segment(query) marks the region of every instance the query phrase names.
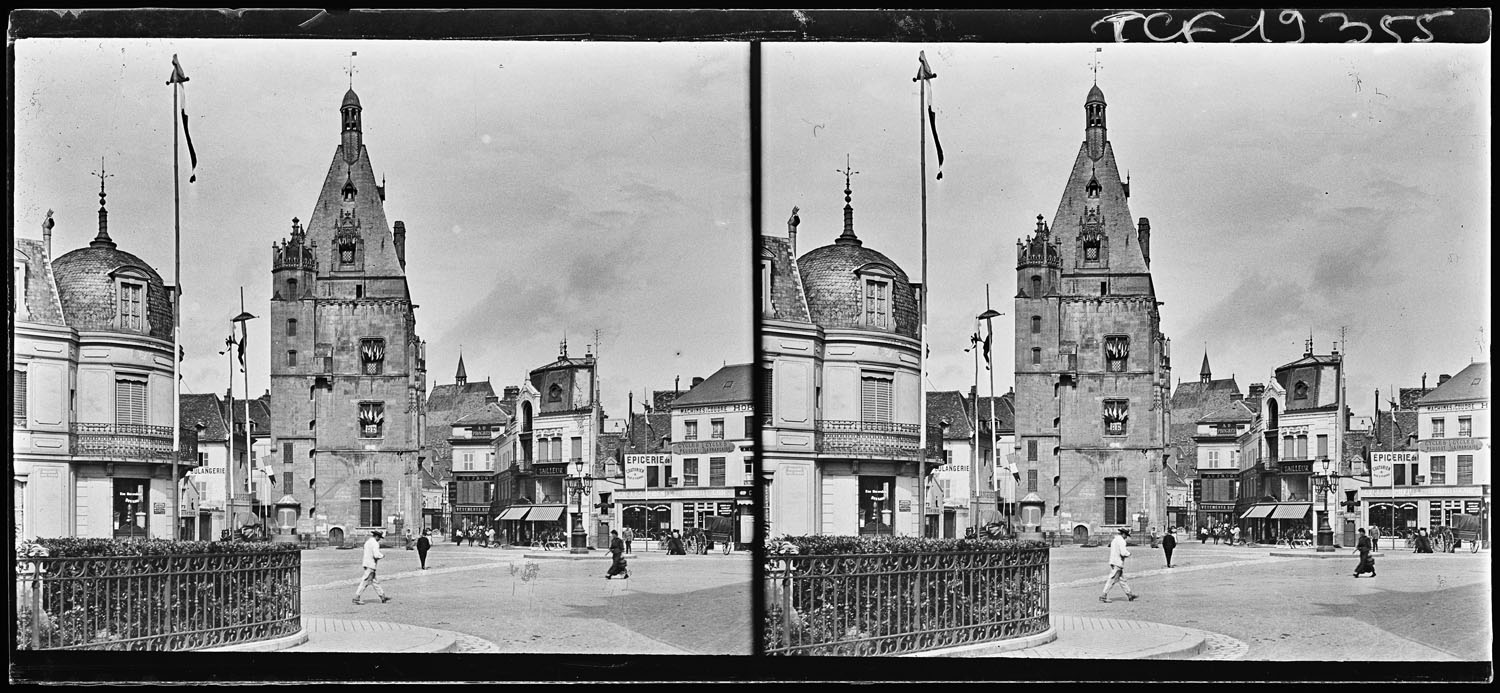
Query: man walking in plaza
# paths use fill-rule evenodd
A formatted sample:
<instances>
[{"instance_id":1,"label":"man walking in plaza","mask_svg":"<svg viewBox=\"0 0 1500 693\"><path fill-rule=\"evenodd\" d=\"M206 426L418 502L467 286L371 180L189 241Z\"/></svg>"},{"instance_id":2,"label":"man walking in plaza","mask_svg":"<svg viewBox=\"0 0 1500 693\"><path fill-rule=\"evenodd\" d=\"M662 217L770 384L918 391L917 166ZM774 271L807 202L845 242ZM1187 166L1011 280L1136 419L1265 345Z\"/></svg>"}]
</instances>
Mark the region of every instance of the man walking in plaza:
<instances>
[{"instance_id":1,"label":"man walking in plaza","mask_svg":"<svg viewBox=\"0 0 1500 693\"><path fill-rule=\"evenodd\" d=\"M1172 568L1172 557L1176 544L1175 534L1169 530L1161 539L1161 545L1164 552L1166 567Z\"/></svg>"},{"instance_id":2,"label":"man walking in plaza","mask_svg":"<svg viewBox=\"0 0 1500 693\"><path fill-rule=\"evenodd\" d=\"M379 540L385 535L381 529L371 530L370 535L365 543L362 562L363 571L363 577L353 597L353 603L357 605L363 605L361 597L367 587L373 586L382 603L390 601L390 597L386 596L377 580L377 569L378 561L383 558L383 553L380 549Z\"/></svg>"},{"instance_id":3,"label":"man walking in plaza","mask_svg":"<svg viewBox=\"0 0 1500 693\"><path fill-rule=\"evenodd\" d=\"M625 527L621 533L621 537L624 543L624 550L626 554L633 554L632 545L634 534L630 527Z\"/></svg>"},{"instance_id":4,"label":"man walking in plaza","mask_svg":"<svg viewBox=\"0 0 1500 693\"><path fill-rule=\"evenodd\" d=\"M1374 551L1378 551L1379 547L1378 542L1381 535L1379 527L1376 525L1372 525L1369 529L1368 535L1370 539L1372 553Z\"/></svg>"},{"instance_id":5,"label":"man walking in plaza","mask_svg":"<svg viewBox=\"0 0 1500 693\"><path fill-rule=\"evenodd\" d=\"M1121 527L1111 543L1109 557L1110 575L1099 598L1101 602L1109 603L1108 592L1117 583L1123 587L1129 601L1134 601L1138 595L1134 594L1124 577L1124 560L1130 556L1126 543L1126 539L1130 534L1129 528Z\"/></svg>"},{"instance_id":6,"label":"man walking in plaza","mask_svg":"<svg viewBox=\"0 0 1500 693\"><path fill-rule=\"evenodd\" d=\"M416 550L419 556L420 565L422 570L427 569L425 564L428 552L431 547L430 530L424 529L416 542Z\"/></svg>"}]
</instances>

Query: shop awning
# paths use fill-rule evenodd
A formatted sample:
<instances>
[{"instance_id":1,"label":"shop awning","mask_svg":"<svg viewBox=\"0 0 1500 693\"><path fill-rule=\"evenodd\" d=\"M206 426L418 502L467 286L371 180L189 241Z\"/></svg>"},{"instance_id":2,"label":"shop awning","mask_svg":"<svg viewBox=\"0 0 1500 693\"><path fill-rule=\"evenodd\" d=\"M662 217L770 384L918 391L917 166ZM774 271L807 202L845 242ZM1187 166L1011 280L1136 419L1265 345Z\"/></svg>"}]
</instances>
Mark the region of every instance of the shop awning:
<instances>
[{"instance_id":1,"label":"shop awning","mask_svg":"<svg viewBox=\"0 0 1500 693\"><path fill-rule=\"evenodd\" d=\"M561 518L564 509L560 506L533 506L525 520L532 522L549 522L556 521Z\"/></svg>"},{"instance_id":2,"label":"shop awning","mask_svg":"<svg viewBox=\"0 0 1500 693\"><path fill-rule=\"evenodd\" d=\"M1311 504L1305 503L1284 504L1278 504L1269 519L1290 520L1301 520L1306 518L1311 508Z\"/></svg>"},{"instance_id":3,"label":"shop awning","mask_svg":"<svg viewBox=\"0 0 1500 693\"><path fill-rule=\"evenodd\" d=\"M524 519L533 506L514 506L505 509L496 519L504 521L514 520L518 521Z\"/></svg>"},{"instance_id":4,"label":"shop awning","mask_svg":"<svg viewBox=\"0 0 1500 693\"><path fill-rule=\"evenodd\" d=\"M1241 519L1249 519L1266 518L1271 515L1276 506L1275 504L1258 504L1248 509L1245 513L1241 515Z\"/></svg>"}]
</instances>

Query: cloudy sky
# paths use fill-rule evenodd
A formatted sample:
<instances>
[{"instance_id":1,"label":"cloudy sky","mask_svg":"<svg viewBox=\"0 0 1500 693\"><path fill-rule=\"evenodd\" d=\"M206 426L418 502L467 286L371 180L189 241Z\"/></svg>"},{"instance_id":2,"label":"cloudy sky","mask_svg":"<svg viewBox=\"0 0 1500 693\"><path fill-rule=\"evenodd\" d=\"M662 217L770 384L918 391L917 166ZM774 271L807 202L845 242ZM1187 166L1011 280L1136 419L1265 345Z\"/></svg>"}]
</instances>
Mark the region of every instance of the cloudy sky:
<instances>
[{"instance_id":1,"label":"cloudy sky","mask_svg":"<svg viewBox=\"0 0 1500 693\"><path fill-rule=\"evenodd\" d=\"M1152 270L1165 333L1172 341L1174 380L1196 380L1206 348L1216 377L1234 376L1242 387L1269 379L1274 368L1300 357L1310 332L1319 353L1327 353L1347 327L1348 392L1356 414L1371 414L1375 388L1414 387L1488 356L1490 340L1490 62L1488 45L1130 45L1106 46L1099 56L1098 83L1108 99L1108 131L1121 172L1132 175L1131 213L1152 221ZM972 356L963 352L989 282L992 304L1007 315L995 320L996 390L1011 386L1015 245L1043 214L1050 223L1084 134L1083 102L1094 78L1094 44L767 44L765 45L765 190L762 202L767 232L781 234L791 206L800 206L799 252L831 242L841 230L845 155L852 157L856 233L918 279L921 272L917 52L924 49L937 78L931 82L945 157L944 180L928 182L931 380L934 388L967 390L974 379Z\"/></svg>"},{"instance_id":2,"label":"cloudy sky","mask_svg":"<svg viewBox=\"0 0 1500 693\"><path fill-rule=\"evenodd\" d=\"M429 384L452 382L461 346L470 381L489 378L498 390L553 359L565 335L572 355L583 355L598 329L606 410L623 417L627 391L672 388L674 377L707 376L723 364L750 361L748 45L742 44L191 39L28 39L15 42L15 225L18 236L38 237L45 212L54 209L54 255L85 245L96 235L100 157L107 171L111 235L120 248L142 257L171 282L173 257L171 58L175 52L188 76L187 107L199 163L196 183L186 183L187 151L182 149L182 282L184 293L185 392L224 391L229 364L219 355L243 286L246 308L264 319L251 322L251 390L267 389L271 244L287 236L293 216L307 221L340 137L338 108L349 83L350 54L355 51L353 85L363 104L364 141L377 174L387 181L386 215L407 225L407 274L420 336L428 342Z\"/></svg>"}]
</instances>

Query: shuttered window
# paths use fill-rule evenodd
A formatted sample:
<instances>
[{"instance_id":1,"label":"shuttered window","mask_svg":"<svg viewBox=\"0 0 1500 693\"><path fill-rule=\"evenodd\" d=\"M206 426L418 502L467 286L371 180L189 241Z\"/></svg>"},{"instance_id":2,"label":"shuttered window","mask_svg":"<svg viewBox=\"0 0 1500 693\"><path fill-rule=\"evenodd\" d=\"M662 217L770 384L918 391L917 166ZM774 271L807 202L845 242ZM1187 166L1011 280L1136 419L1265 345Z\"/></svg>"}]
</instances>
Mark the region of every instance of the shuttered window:
<instances>
[{"instance_id":1,"label":"shuttered window","mask_svg":"<svg viewBox=\"0 0 1500 693\"><path fill-rule=\"evenodd\" d=\"M1470 485L1474 483L1473 476L1473 455L1457 455L1456 483L1460 485Z\"/></svg>"},{"instance_id":2,"label":"shuttered window","mask_svg":"<svg viewBox=\"0 0 1500 693\"><path fill-rule=\"evenodd\" d=\"M765 368L761 370L762 376L760 387L760 401L758 404L758 409L762 419L768 423L772 421L773 409L773 370L770 368Z\"/></svg>"},{"instance_id":3,"label":"shuttered window","mask_svg":"<svg viewBox=\"0 0 1500 693\"><path fill-rule=\"evenodd\" d=\"M15 421L24 424L27 417L27 385L28 373L24 370L13 370L13 417Z\"/></svg>"},{"instance_id":4,"label":"shuttered window","mask_svg":"<svg viewBox=\"0 0 1500 693\"><path fill-rule=\"evenodd\" d=\"M283 495L289 495L293 493L293 472L288 470L283 470L282 474L283 476Z\"/></svg>"},{"instance_id":5,"label":"shuttered window","mask_svg":"<svg viewBox=\"0 0 1500 693\"><path fill-rule=\"evenodd\" d=\"M721 487L725 486L726 476L726 458L722 457L714 457L710 459L710 474L709 485L713 487Z\"/></svg>"},{"instance_id":6,"label":"shuttered window","mask_svg":"<svg viewBox=\"0 0 1500 693\"><path fill-rule=\"evenodd\" d=\"M861 380L861 420L872 422L892 422L892 380L888 377L866 375Z\"/></svg>"},{"instance_id":7,"label":"shuttered window","mask_svg":"<svg viewBox=\"0 0 1500 693\"><path fill-rule=\"evenodd\" d=\"M694 487L698 486L698 458L687 458L683 460L683 487Z\"/></svg>"},{"instance_id":8,"label":"shuttered window","mask_svg":"<svg viewBox=\"0 0 1500 693\"><path fill-rule=\"evenodd\" d=\"M1038 489L1038 471L1035 469L1031 469L1027 471L1027 488L1028 492L1036 492Z\"/></svg>"},{"instance_id":9,"label":"shuttered window","mask_svg":"<svg viewBox=\"0 0 1500 693\"><path fill-rule=\"evenodd\" d=\"M116 410L115 423L123 425L144 425L148 424L147 403L147 389L145 381L133 380L116 380Z\"/></svg>"},{"instance_id":10,"label":"shuttered window","mask_svg":"<svg viewBox=\"0 0 1500 693\"><path fill-rule=\"evenodd\" d=\"M379 480L360 480L360 527L383 527L383 482Z\"/></svg>"}]
</instances>

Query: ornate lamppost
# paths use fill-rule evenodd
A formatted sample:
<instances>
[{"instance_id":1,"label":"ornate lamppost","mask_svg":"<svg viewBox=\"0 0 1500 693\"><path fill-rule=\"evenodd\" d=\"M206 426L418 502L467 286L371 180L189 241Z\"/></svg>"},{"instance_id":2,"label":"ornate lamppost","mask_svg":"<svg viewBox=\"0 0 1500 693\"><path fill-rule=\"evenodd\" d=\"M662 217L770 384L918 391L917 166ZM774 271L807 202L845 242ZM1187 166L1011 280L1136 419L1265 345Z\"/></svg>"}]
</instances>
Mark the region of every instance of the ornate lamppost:
<instances>
[{"instance_id":1,"label":"ornate lamppost","mask_svg":"<svg viewBox=\"0 0 1500 693\"><path fill-rule=\"evenodd\" d=\"M1318 523L1316 552L1334 552L1333 531L1328 513L1328 495L1333 487L1336 476L1332 469L1331 460L1324 456L1322 460L1323 473L1322 482L1317 485L1323 500L1323 515Z\"/></svg>"},{"instance_id":2,"label":"ornate lamppost","mask_svg":"<svg viewBox=\"0 0 1500 693\"><path fill-rule=\"evenodd\" d=\"M586 531L583 525L582 503L583 497L591 492L593 478L587 470L582 476L566 478L568 492L576 496L577 519L573 524L570 553L579 554L589 553Z\"/></svg>"}]
</instances>

